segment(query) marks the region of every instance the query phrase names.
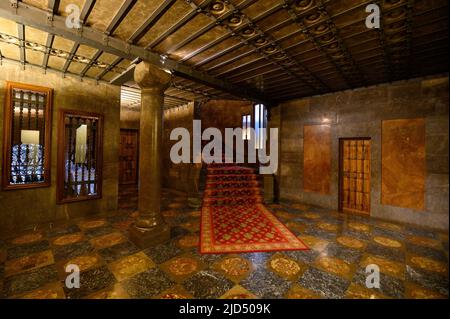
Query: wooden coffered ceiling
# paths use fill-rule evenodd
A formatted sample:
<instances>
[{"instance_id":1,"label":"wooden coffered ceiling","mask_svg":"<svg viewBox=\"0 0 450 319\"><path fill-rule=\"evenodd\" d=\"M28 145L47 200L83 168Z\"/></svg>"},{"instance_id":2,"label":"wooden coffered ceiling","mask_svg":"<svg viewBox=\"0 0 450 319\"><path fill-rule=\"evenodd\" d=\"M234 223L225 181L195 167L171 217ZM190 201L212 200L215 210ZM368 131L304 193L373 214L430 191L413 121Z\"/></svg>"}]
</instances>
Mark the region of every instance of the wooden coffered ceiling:
<instances>
[{"instance_id":1,"label":"wooden coffered ceiling","mask_svg":"<svg viewBox=\"0 0 450 319\"><path fill-rule=\"evenodd\" d=\"M30 64L84 78L121 83L129 81L135 62L146 60L171 71L173 75L173 86L166 93L167 103L173 106L193 99L216 98L244 98L271 104L289 99L331 92L448 71L448 0L442 0L179 0L1 0L0 5L0 58L24 64ZM381 29L368 29L365 25L366 5L377 3L381 9ZM65 27L66 8L70 3L80 7L82 26L80 30Z\"/></svg>"}]
</instances>

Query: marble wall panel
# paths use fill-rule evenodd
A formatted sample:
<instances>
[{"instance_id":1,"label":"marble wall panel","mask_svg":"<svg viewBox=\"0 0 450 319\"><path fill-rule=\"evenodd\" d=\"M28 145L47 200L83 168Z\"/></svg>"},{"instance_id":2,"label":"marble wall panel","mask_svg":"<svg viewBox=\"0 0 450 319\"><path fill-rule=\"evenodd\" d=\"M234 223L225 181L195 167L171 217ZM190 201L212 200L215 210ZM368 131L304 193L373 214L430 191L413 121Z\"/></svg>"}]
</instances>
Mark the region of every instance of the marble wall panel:
<instances>
[{"instance_id":1,"label":"marble wall panel","mask_svg":"<svg viewBox=\"0 0 450 319\"><path fill-rule=\"evenodd\" d=\"M425 152L425 119L401 119L397 120L387 120L382 122L382 197L381 195L382 204L421 210L425 205L425 173L426 169Z\"/></svg>"},{"instance_id":2,"label":"marble wall panel","mask_svg":"<svg viewBox=\"0 0 450 319\"><path fill-rule=\"evenodd\" d=\"M305 191L323 194L329 194L330 190L331 164L331 129L330 125L304 125L304 147L303 168L304 172L303 187Z\"/></svg>"}]
</instances>

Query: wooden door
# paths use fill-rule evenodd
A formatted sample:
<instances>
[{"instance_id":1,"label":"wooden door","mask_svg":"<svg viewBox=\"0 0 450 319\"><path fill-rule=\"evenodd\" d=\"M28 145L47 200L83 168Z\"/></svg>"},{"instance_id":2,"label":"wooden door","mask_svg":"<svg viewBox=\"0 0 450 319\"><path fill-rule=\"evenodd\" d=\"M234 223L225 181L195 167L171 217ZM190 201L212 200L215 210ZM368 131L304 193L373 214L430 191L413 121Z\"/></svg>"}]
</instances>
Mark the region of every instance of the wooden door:
<instances>
[{"instance_id":1,"label":"wooden door","mask_svg":"<svg viewBox=\"0 0 450 319\"><path fill-rule=\"evenodd\" d=\"M119 167L119 184L136 184L138 181L138 154L139 150L138 131L136 130L128 130L122 129L120 135Z\"/></svg>"},{"instance_id":2,"label":"wooden door","mask_svg":"<svg viewBox=\"0 0 450 319\"><path fill-rule=\"evenodd\" d=\"M371 140L368 138L356 138L352 139L340 139L340 171L339 206L340 210L366 214L370 214L370 180L371 160L370 156L371 152Z\"/></svg>"}]
</instances>

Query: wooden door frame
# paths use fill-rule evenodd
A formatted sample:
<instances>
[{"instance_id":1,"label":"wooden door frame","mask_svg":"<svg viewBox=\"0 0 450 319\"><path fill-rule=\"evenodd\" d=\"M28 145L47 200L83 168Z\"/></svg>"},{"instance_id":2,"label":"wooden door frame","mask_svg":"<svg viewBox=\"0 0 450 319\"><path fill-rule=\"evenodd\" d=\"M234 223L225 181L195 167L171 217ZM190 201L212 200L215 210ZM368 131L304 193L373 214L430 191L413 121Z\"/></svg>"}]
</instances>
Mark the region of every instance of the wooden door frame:
<instances>
[{"instance_id":1,"label":"wooden door frame","mask_svg":"<svg viewBox=\"0 0 450 319\"><path fill-rule=\"evenodd\" d=\"M136 170L137 170L136 175L136 183L130 183L132 182L124 183L120 183L120 175L119 178L119 185L131 185L135 184L138 185L139 183L139 167L140 147L140 133L139 129L135 128L120 128L120 133L123 131L132 132L136 132L137 134L137 151ZM120 163L120 157L119 159L119 165Z\"/></svg>"},{"instance_id":2,"label":"wooden door frame","mask_svg":"<svg viewBox=\"0 0 450 319\"><path fill-rule=\"evenodd\" d=\"M342 202L343 190L342 192L343 186L343 147L344 141L353 140L367 140L372 141L372 137L346 137L344 138L339 138L339 151L338 180L339 178L338 187L338 211L342 213L343 211ZM370 190L369 195L370 193L369 202L369 211L368 213L363 215L369 215L370 217L371 209L370 211L371 202L372 198L371 193L372 188L370 187L372 180L371 178L369 184ZM372 157L370 154L370 174L372 170ZM370 152L372 151L372 143L371 145Z\"/></svg>"}]
</instances>

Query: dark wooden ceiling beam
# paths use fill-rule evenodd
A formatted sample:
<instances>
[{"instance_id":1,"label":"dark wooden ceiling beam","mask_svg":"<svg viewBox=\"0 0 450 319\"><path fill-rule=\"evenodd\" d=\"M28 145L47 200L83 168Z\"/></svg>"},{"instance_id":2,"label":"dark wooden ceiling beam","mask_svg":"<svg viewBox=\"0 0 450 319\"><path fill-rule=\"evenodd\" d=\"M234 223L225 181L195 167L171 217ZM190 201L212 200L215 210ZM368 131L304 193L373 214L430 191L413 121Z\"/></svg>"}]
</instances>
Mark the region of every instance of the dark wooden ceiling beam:
<instances>
[{"instance_id":1,"label":"dark wooden ceiling beam","mask_svg":"<svg viewBox=\"0 0 450 319\"><path fill-rule=\"evenodd\" d=\"M359 9L369 4L373 1L369 1L341 12L331 17L334 19L339 17L344 14L354 11L355 9ZM374 31L366 28L364 31L357 33L353 33L346 37L342 37L342 40L349 40L357 36L361 36L368 35ZM427 12L440 11L444 10L448 8L446 5L442 7L438 7L432 8L424 12L418 12L414 14L415 17L423 15ZM286 47L286 50L292 50L307 43L311 40L307 39ZM414 25L415 28L424 27L437 21L442 20L448 20L448 16L444 16L439 19L436 19L432 21L428 21L421 25ZM365 22L365 18L359 20L354 20L343 26L341 28L351 27L355 25L360 24ZM386 14L396 9L405 5L403 2L402 4L391 7L387 10L385 10L383 14ZM294 57L305 53L312 52L317 50L316 48L312 48L312 49L304 51L295 55ZM324 22L318 22L307 26L305 26L307 30ZM362 41L355 45L363 44L374 40L370 38L367 40ZM353 47L350 45L346 46L350 49ZM323 49L326 45L320 45ZM300 33L301 32L306 29L300 29ZM447 31L448 29L442 30Z\"/></svg>"},{"instance_id":2,"label":"dark wooden ceiling beam","mask_svg":"<svg viewBox=\"0 0 450 319\"><path fill-rule=\"evenodd\" d=\"M291 93L276 95L274 95L274 97L277 101L277 103L280 103L288 101L294 99L300 99L300 98L308 96L307 94L301 95L298 94L298 92L289 92Z\"/></svg>"},{"instance_id":3,"label":"dark wooden ceiling beam","mask_svg":"<svg viewBox=\"0 0 450 319\"><path fill-rule=\"evenodd\" d=\"M328 24L337 40L341 51L343 52L350 63L353 69L354 73L358 75L358 82L357 86L362 85L367 87L367 82L365 76L362 72L358 67L353 58L345 43L342 39L340 35L339 28L334 24L335 17L331 16L328 11L325 4L324 0L317 0L318 2L319 9L326 19Z\"/></svg>"},{"instance_id":4,"label":"dark wooden ceiling beam","mask_svg":"<svg viewBox=\"0 0 450 319\"><path fill-rule=\"evenodd\" d=\"M80 20L82 25L84 25L95 4L96 0L86 0L81 11L80 16ZM66 73L71 64L72 60L76 53L80 45L76 40L71 50L69 55L66 60L63 69L62 73Z\"/></svg>"},{"instance_id":5,"label":"dark wooden ceiling beam","mask_svg":"<svg viewBox=\"0 0 450 319\"><path fill-rule=\"evenodd\" d=\"M193 89L188 86L180 84L174 82L173 84L172 82L172 87L173 87L181 91L185 91L186 95L188 93L201 96L207 97L211 97L212 96L208 93L195 89Z\"/></svg>"},{"instance_id":6,"label":"dark wooden ceiling beam","mask_svg":"<svg viewBox=\"0 0 450 319\"><path fill-rule=\"evenodd\" d=\"M91 59L89 63L90 64L87 64L80 74L80 78L81 76L83 78L89 70L102 54L104 52L100 50L97 50L97 51Z\"/></svg>"},{"instance_id":7,"label":"dark wooden ceiling beam","mask_svg":"<svg viewBox=\"0 0 450 319\"><path fill-rule=\"evenodd\" d=\"M2 59L5 61L10 62L14 64L22 65L22 63L21 61L17 59L9 58L3 56ZM61 75L61 70L56 69L49 67L47 67L46 72L48 72ZM80 75L69 72L68 71L65 75L65 76L69 76L74 78L75 79L79 79L79 76ZM32 66L36 68L42 68L42 64L38 64L32 63L27 61L26 65L28 65ZM95 81L95 79L91 78L90 79L94 81Z\"/></svg>"},{"instance_id":8,"label":"dark wooden ceiling beam","mask_svg":"<svg viewBox=\"0 0 450 319\"><path fill-rule=\"evenodd\" d=\"M53 14L57 14L58 10L59 10L60 0L48 0L48 2L47 7L49 11Z\"/></svg>"},{"instance_id":9,"label":"dark wooden ceiling beam","mask_svg":"<svg viewBox=\"0 0 450 319\"><path fill-rule=\"evenodd\" d=\"M383 53L383 60L385 69L385 73L387 76L387 81L391 81L392 79L392 73L391 58L389 48L387 47L384 20L384 14L383 12L380 18L380 28L372 31L377 31L378 33L380 46ZM381 3L380 1L373 2L377 5L381 8L382 8Z\"/></svg>"},{"instance_id":10,"label":"dark wooden ceiling beam","mask_svg":"<svg viewBox=\"0 0 450 319\"><path fill-rule=\"evenodd\" d=\"M282 68L275 66L271 63L267 63L267 64L258 65L244 70L243 71L231 74L230 74L226 77L231 80L250 74L250 76L255 77L257 77L264 73L259 73L269 70L282 70Z\"/></svg>"},{"instance_id":11,"label":"dark wooden ceiling beam","mask_svg":"<svg viewBox=\"0 0 450 319\"><path fill-rule=\"evenodd\" d=\"M232 36L232 32L228 32L211 42L193 51L189 54L183 57L180 61L187 61L224 41ZM278 11L283 7L279 4L268 10L256 17L253 21L257 22L269 16ZM249 23L244 23L241 27L236 28L235 32L238 32L248 26L249 26ZM209 61L204 62L203 60L195 65L196 66L201 66ZM243 45L243 43L239 43L238 46L233 46L234 50ZM216 21L221 22L218 18L214 23L216 23ZM214 56L214 58L218 58L220 56Z\"/></svg>"},{"instance_id":12,"label":"dark wooden ceiling beam","mask_svg":"<svg viewBox=\"0 0 450 319\"><path fill-rule=\"evenodd\" d=\"M277 96L279 96L283 94L295 93L297 95L307 95L311 96L311 92L310 89L306 88L303 86L289 86L291 87L283 88L273 88L265 90L266 93L271 95L272 97L273 95L276 100Z\"/></svg>"},{"instance_id":13,"label":"dark wooden ceiling beam","mask_svg":"<svg viewBox=\"0 0 450 319\"><path fill-rule=\"evenodd\" d=\"M409 78L410 74L410 68L412 57L412 49L413 43L412 45L413 37L413 25L414 7L415 1L413 0L408 0L406 17L407 29L407 43L406 45L407 49L406 56L407 54L406 69L407 75ZM447 26L448 28L448 24L447 22Z\"/></svg>"},{"instance_id":14,"label":"dark wooden ceiling beam","mask_svg":"<svg viewBox=\"0 0 450 319\"><path fill-rule=\"evenodd\" d=\"M262 49L246 38L242 34L216 18L214 18L216 22L226 28L231 34L245 45L253 49L255 53L259 54L276 66L282 68L286 73L290 74L309 85L313 91L320 93L324 92L328 89L324 82L309 71L308 68L299 61L293 60L288 53L284 49L279 42L268 33L259 28L256 22L251 18L235 7L232 3L228 3L228 7L242 20L241 24L250 24L254 31L259 37L264 39L272 46L276 48L276 52L270 53L265 53L266 49ZM283 58L279 60L273 58L275 53L278 54L283 54ZM274 5L271 10L277 10L278 6ZM211 15L209 16L213 17L215 16Z\"/></svg>"},{"instance_id":15,"label":"dark wooden ceiling beam","mask_svg":"<svg viewBox=\"0 0 450 319\"><path fill-rule=\"evenodd\" d=\"M137 0L126 0L122 5L107 27L104 34L108 35L112 34L137 2ZM98 50L95 54L91 59L90 63L83 69L80 75L83 78L92 66L98 59L102 54L103 52L102 50Z\"/></svg>"},{"instance_id":16,"label":"dark wooden ceiling beam","mask_svg":"<svg viewBox=\"0 0 450 319\"><path fill-rule=\"evenodd\" d=\"M271 86L276 86L277 84L282 85L283 85L287 82L292 80L292 77L288 76L277 76L277 77L272 79L268 84L269 88Z\"/></svg>"},{"instance_id":17,"label":"dark wooden ceiling beam","mask_svg":"<svg viewBox=\"0 0 450 319\"><path fill-rule=\"evenodd\" d=\"M285 83L285 85L276 87L277 86L270 86L265 88L265 92L267 92L270 94L271 94L276 91L277 92L283 91L286 90L290 90L294 88L303 90L307 91L308 89L309 88L301 83Z\"/></svg>"},{"instance_id":18,"label":"dark wooden ceiling beam","mask_svg":"<svg viewBox=\"0 0 450 319\"><path fill-rule=\"evenodd\" d=\"M191 102L191 100L190 100L176 96L171 95L167 94L164 94L165 97L172 99L178 100L184 102Z\"/></svg>"},{"instance_id":19,"label":"dark wooden ceiling beam","mask_svg":"<svg viewBox=\"0 0 450 319\"><path fill-rule=\"evenodd\" d=\"M272 90L272 89L276 89L294 86L292 87L297 87L300 85L304 87L304 85L298 82L294 82L285 80L284 81L280 81L276 83L271 81L271 82L264 87L264 91L266 92Z\"/></svg>"},{"instance_id":20,"label":"dark wooden ceiling beam","mask_svg":"<svg viewBox=\"0 0 450 319\"><path fill-rule=\"evenodd\" d=\"M241 55L235 56L234 55L228 60L221 62L218 64L206 69L207 72L213 71L217 68L221 67L238 60L249 55L253 53L253 51L249 51ZM278 38L278 41L281 42L299 34L304 34L304 29L295 30L291 33ZM279 24L268 29L267 32L269 33L273 32L286 25L292 22L289 20L285 20ZM304 44L310 41L307 39L286 47L285 48L286 51L289 51ZM298 53L291 56L294 58L298 57L301 54L308 52L316 51L318 49L314 48L313 49L305 51L299 54ZM322 22L317 22L306 27L306 29L311 29L316 26ZM349 26L359 23L363 23L365 20L359 20L349 24ZM254 61L265 59L262 57L260 57L256 59ZM303 63L307 63L307 60L302 60ZM359 34L352 35L348 39ZM327 32L322 35L325 35L330 32ZM337 18L341 13L336 15ZM237 68L241 68L240 64ZM231 50L225 53L232 52ZM367 29L364 33L368 32ZM225 72L223 74L226 74L226 70ZM222 75L222 73L218 74Z\"/></svg>"},{"instance_id":21,"label":"dark wooden ceiling beam","mask_svg":"<svg viewBox=\"0 0 450 319\"><path fill-rule=\"evenodd\" d=\"M139 41L147 32L171 7L175 2L177 0L165 0L144 22L130 37L128 40L129 43L135 43Z\"/></svg>"},{"instance_id":22,"label":"dark wooden ceiling beam","mask_svg":"<svg viewBox=\"0 0 450 319\"><path fill-rule=\"evenodd\" d=\"M69 68L73 58L75 56L76 52L78 49L80 45L80 44L76 42L73 46L67 58L63 67L63 68L62 72L65 73L67 72Z\"/></svg>"},{"instance_id":23,"label":"dark wooden ceiling beam","mask_svg":"<svg viewBox=\"0 0 450 319\"><path fill-rule=\"evenodd\" d=\"M115 15L110 23L106 29L105 33L109 35L114 33L117 28L126 16L134 6L136 4L137 0L126 0L121 6L119 10Z\"/></svg>"},{"instance_id":24,"label":"dark wooden ceiling beam","mask_svg":"<svg viewBox=\"0 0 450 319\"><path fill-rule=\"evenodd\" d=\"M81 11L80 18L80 20L83 25L87 23L86 22L96 2L96 0L86 0Z\"/></svg>"},{"instance_id":25,"label":"dark wooden ceiling beam","mask_svg":"<svg viewBox=\"0 0 450 319\"><path fill-rule=\"evenodd\" d=\"M207 72L210 72L220 68L222 68L228 65L252 54L254 54L254 50L251 50L235 56L234 56L227 60L218 63L206 69ZM264 57L258 56L253 60L245 63L240 63L234 67L229 69L224 70L219 73L213 73L216 74L224 75L231 72L246 66L249 64L264 60ZM297 31L292 34L287 35L282 37L278 39L279 43L290 37L295 35L301 32ZM287 24L286 20L281 23L273 28L271 28L266 32L272 32L278 29L278 25L285 25ZM267 47L267 44L261 48Z\"/></svg>"},{"instance_id":26,"label":"dark wooden ceiling beam","mask_svg":"<svg viewBox=\"0 0 450 319\"><path fill-rule=\"evenodd\" d=\"M43 61L42 66L43 69L46 70L48 66L48 63L50 55L50 51L53 45L53 42L55 37L53 34L49 33L48 32L46 43L46 52L45 52Z\"/></svg>"},{"instance_id":27,"label":"dark wooden ceiling beam","mask_svg":"<svg viewBox=\"0 0 450 319\"><path fill-rule=\"evenodd\" d=\"M96 80L98 81L100 80L109 72L120 63L120 62L124 60L122 57L118 57L106 68L97 76Z\"/></svg>"},{"instance_id":28,"label":"dark wooden ceiling beam","mask_svg":"<svg viewBox=\"0 0 450 319\"><path fill-rule=\"evenodd\" d=\"M311 34L310 30L307 29L302 21L302 19L295 11L292 7L294 4L294 0L283 0L285 4L284 8L288 13L293 21L297 24L300 30L304 30L304 33L309 40L335 67L337 71L341 74L342 78L346 81L349 87L353 86L352 85L350 80L342 70L339 65L335 62L323 48L316 38L316 37Z\"/></svg>"},{"instance_id":29,"label":"dark wooden ceiling beam","mask_svg":"<svg viewBox=\"0 0 450 319\"><path fill-rule=\"evenodd\" d=\"M282 75L280 74L285 74L284 70L279 68L275 68L277 69L270 69L262 72L256 75L252 74L252 75L240 77L233 79L231 79L232 82L238 84L243 84L243 83L256 78L259 78L265 81L265 76L268 75L276 73ZM294 77L293 80L295 79L295 80L299 81L299 79Z\"/></svg>"},{"instance_id":30,"label":"dark wooden ceiling beam","mask_svg":"<svg viewBox=\"0 0 450 319\"><path fill-rule=\"evenodd\" d=\"M187 23L196 15L204 10L213 0L205 0L198 6L193 2L189 2L190 7L193 9L189 12L173 25L170 27L155 39L150 42L146 47L147 50L151 50L170 36Z\"/></svg>"},{"instance_id":31,"label":"dark wooden ceiling beam","mask_svg":"<svg viewBox=\"0 0 450 319\"><path fill-rule=\"evenodd\" d=\"M195 66L201 66L222 56L230 52L232 52L243 45L241 42L237 45L231 47L224 51L220 52L216 55L211 56L206 59L195 64ZM278 39L278 41L282 41L289 36L293 36L299 33L302 33L306 30L312 29L323 22L316 22L304 27L304 29L295 31L291 34ZM285 20L277 25L271 27L266 30L267 33L271 33L288 24L293 22L290 20ZM361 8L366 5L372 2L371 1L357 6L344 11L340 12L333 17L337 18L343 15L349 13L357 9ZM272 14L278 11L273 12L269 9L267 12L261 15L254 19L255 23L267 17L268 13ZM308 42L310 40L306 40L285 48L285 50L288 50ZM233 56L229 61L226 61L218 65L217 67L223 66L236 60ZM307 10L302 14L306 14L314 10L316 10L314 8ZM207 71L215 70L216 66L214 66L212 68L208 68ZM361 21L353 22L350 24L358 23ZM280 5L280 9L283 7Z\"/></svg>"},{"instance_id":32,"label":"dark wooden ceiling beam","mask_svg":"<svg viewBox=\"0 0 450 319\"><path fill-rule=\"evenodd\" d=\"M166 50L167 54L171 54L188 44L200 37L213 28L217 25L214 21L210 23L203 27L199 30L178 43L173 45L173 46ZM243 9L254 3L254 2L258 0L245 0L244 2L239 4L238 8ZM234 13L230 11L219 18L223 21Z\"/></svg>"}]
</instances>

